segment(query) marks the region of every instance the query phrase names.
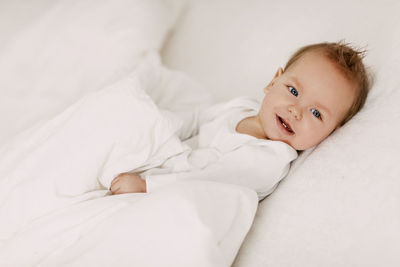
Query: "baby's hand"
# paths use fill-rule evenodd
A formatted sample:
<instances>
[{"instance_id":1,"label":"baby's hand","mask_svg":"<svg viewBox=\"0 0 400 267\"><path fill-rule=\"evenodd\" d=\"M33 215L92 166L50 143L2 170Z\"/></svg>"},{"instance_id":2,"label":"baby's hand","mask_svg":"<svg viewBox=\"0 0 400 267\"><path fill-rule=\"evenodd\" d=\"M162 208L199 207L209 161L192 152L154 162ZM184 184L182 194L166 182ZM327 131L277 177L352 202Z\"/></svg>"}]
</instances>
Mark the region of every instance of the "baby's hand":
<instances>
[{"instance_id":1,"label":"baby's hand","mask_svg":"<svg viewBox=\"0 0 400 267\"><path fill-rule=\"evenodd\" d=\"M122 173L119 175L112 181L110 190L112 194L134 193L145 192L146 192L146 182L139 175L132 173Z\"/></svg>"}]
</instances>

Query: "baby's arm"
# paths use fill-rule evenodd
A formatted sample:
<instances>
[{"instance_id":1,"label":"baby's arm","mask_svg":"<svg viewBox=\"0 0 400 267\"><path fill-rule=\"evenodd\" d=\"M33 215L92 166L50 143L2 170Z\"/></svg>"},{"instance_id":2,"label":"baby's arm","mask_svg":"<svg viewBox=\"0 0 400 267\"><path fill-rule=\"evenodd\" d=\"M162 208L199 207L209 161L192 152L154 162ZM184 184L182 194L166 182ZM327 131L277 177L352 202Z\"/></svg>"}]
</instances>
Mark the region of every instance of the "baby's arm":
<instances>
[{"instance_id":1,"label":"baby's arm","mask_svg":"<svg viewBox=\"0 0 400 267\"><path fill-rule=\"evenodd\" d=\"M253 144L247 144L233 150L224 154L216 161L208 164L204 167L200 169L194 168L189 171L164 173L160 171L159 173L150 171L142 174L146 179L146 191L151 192L156 189L178 181L187 180L201 180L219 182L243 186L255 190L258 194L259 198L262 199L273 191L278 183L286 174L288 170L290 162L297 156L296 152L286 144L282 142L256 144L253 140Z\"/></svg>"},{"instance_id":2,"label":"baby's arm","mask_svg":"<svg viewBox=\"0 0 400 267\"><path fill-rule=\"evenodd\" d=\"M112 194L134 193L142 193L146 192L146 181L141 178L138 174L130 173L122 173L115 178L114 179L111 184L110 190Z\"/></svg>"}]
</instances>

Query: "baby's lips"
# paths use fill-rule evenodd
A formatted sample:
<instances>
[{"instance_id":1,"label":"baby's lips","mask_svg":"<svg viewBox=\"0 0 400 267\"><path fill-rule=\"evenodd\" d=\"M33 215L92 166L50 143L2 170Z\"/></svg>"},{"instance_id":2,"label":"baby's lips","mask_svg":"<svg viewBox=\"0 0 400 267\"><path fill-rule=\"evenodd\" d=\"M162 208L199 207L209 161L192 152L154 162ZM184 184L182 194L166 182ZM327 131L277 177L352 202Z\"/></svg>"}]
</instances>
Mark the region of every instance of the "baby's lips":
<instances>
[{"instance_id":1,"label":"baby's lips","mask_svg":"<svg viewBox=\"0 0 400 267\"><path fill-rule=\"evenodd\" d=\"M286 119L285 121L285 119L281 117L282 121L286 124L287 127L288 125L288 129L292 132L295 133L293 129L289 123L288 123Z\"/></svg>"}]
</instances>

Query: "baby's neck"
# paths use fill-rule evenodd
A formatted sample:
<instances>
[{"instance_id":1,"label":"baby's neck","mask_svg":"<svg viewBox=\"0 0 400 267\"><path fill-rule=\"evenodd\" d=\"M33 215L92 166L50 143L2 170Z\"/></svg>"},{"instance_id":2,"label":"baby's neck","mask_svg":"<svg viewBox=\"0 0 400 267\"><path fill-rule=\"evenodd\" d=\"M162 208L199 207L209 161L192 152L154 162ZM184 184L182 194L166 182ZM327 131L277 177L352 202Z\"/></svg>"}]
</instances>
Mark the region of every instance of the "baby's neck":
<instances>
[{"instance_id":1,"label":"baby's neck","mask_svg":"<svg viewBox=\"0 0 400 267\"><path fill-rule=\"evenodd\" d=\"M243 119L237 124L236 128L236 132L243 134L245 134L250 135L259 139L267 139L259 121L257 116L252 116Z\"/></svg>"}]
</instances>

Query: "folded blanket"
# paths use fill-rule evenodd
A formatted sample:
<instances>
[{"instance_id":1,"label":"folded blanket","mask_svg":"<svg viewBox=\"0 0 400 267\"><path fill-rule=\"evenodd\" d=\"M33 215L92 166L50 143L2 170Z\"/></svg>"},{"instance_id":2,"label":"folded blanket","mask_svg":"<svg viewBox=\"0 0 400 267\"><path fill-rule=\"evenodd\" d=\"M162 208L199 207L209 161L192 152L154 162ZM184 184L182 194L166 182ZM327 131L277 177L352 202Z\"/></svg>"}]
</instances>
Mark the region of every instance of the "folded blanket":
<instances>
[{"instance_id":1,"label":"folded blanket","mask_svg":"<svg viewBox=\"0 0 400 267\"><path fill-rule=\"evenodd\" d=\"M20 134L0 149L0 252L0 266L200 266L230 266L234 259L252 223L258 203L256 193L249 189L234 185L201 181L189 181L176 183L147 194L128 194L109 196L108 189L113 178L120 173L128 171L140 172L162 164L166 159L182 152L185 147L177 137L176 132L183 122L171 113L158 108L144 90L150 91L153 96L160 96L160 89L168 87L191 91L193 85L179 74L160 69L160 75L156 75L147 68L140 68L112 86L86 96L60 114ZM176 99L170 109L180 110L183 106Z\"/></svg>"},{"instance_id":2,"label":"folded blanket","mask_svg":"<svg viewBox=\"0 0 400 267\"><path fill-rule=\"evenodd\" d=\"M0 240L4 241L35 219L75 203L105 195L113 178L122 172L145 169L159 165L166 159L182 151L181 141L174 135L177 127L176 121L164 116L143 89L139 80L134 73L112 86L88 95L54 118L19 135L3 149L0 154L0 227Z\"/></svg>"},{"instance_id":3,"label":"folded blanket","mask_svg":"<svg viewBox=\"0 0 400 267\"><path fill-rule=\"evenodd\" d=\"M150 194L125 194L94 199L75 204L43 217L33 223L23 231L17 234L0 247L0 266L55 266L105 266L125 266L156 267L163 266L186 267L227 267L231 265L240 246L252 223L258 203L255 191L234 185L202 181L184 181L170 186L166 186Z\"/></svg>"}]
</instances>

